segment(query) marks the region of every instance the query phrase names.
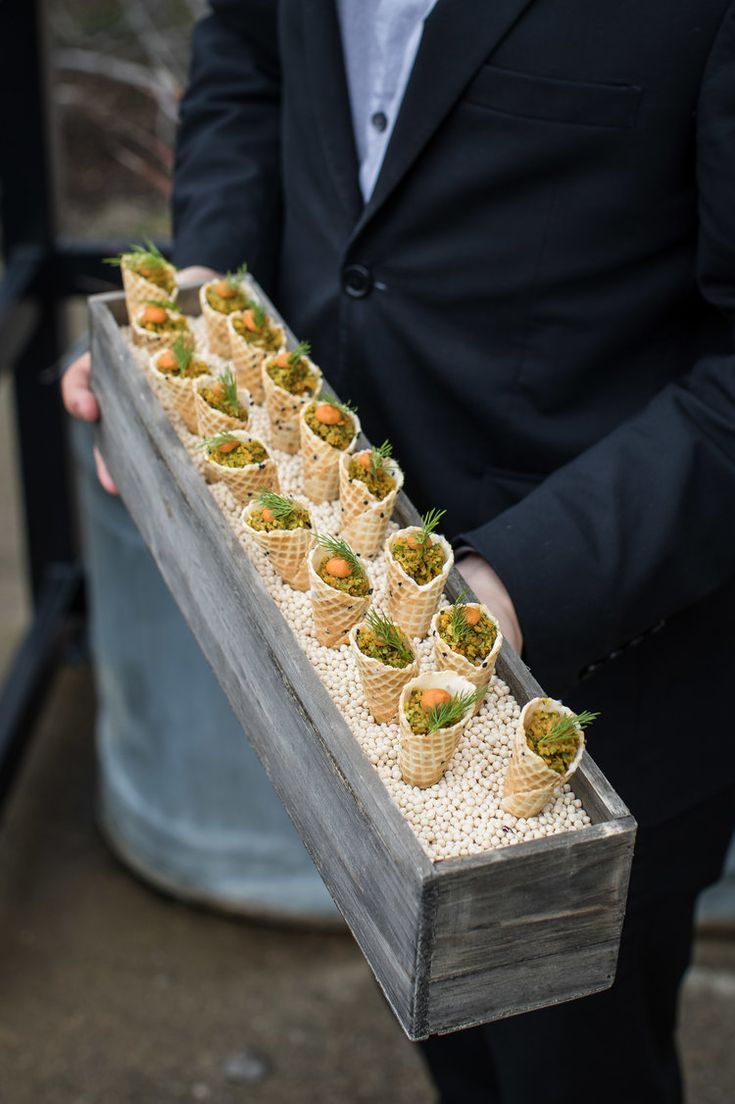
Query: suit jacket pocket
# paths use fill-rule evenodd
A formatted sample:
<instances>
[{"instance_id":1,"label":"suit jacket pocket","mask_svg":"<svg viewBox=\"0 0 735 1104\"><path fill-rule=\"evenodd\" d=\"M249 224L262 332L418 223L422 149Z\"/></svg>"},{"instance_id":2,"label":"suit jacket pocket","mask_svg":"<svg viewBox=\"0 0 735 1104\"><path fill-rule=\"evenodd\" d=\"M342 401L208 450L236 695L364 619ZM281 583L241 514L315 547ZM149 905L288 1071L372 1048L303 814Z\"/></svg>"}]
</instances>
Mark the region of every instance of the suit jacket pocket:
<instances>
[{"instance_id":1,"label":"suit jacket pocket","mask_svg":"<svg viewBox=\"0 0 735 1104\"><path fill-rule=\"evenodd\" d=\"M554 122L621 129L634 127L642 91L640 86L622 83L601 83L545 77L523 73L485 64L468 87L465 97L467 102L505 114Z\"/></svg>"}]
</instances>

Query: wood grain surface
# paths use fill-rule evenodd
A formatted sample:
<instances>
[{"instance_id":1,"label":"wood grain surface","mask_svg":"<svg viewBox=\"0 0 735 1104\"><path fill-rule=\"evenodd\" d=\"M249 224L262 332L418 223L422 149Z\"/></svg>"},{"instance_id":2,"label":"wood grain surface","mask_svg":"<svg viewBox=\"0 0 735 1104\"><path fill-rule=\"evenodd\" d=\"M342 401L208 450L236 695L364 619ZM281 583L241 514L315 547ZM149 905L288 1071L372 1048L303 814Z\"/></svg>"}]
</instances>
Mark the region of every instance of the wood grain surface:
<instances>
[{"instance_id":1,"label":"wood grain surface","mask_svg":"<svg viewBox=\"0 0 735 1104\"><path fill-rule=\"evenodd\" d=\"M114 293L91 298L93 384L102 412L98 441L123 499L279 795L406 1033L415 1039L566 1000L607 987L613 978L635 834L635 821L590 757L586 754L573 783L593 822L589 827L465 858L432 863L400 813L310 664L157 401L119 328L128 321L122 294ZM541 691L518 656L506 645L496 668L521 705ZM404 525L419 517L405 494L400 495L395 518ZM197 290L182 291L179 302L187 313L199 314ZM447 587L451 599L467 586L455 570ZM252 291L275 318L280 316L255 284Z\"/></svg>"}]
</instances>

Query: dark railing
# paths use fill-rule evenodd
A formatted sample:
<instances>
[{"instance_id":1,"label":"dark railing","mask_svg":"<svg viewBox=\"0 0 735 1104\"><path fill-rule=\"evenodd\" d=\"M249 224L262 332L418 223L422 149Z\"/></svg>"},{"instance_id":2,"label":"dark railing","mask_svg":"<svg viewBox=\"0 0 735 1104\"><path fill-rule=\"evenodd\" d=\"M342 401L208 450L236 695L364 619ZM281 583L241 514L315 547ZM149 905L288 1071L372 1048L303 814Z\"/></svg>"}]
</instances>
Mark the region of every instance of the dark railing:
<instances>
[{"instance_id":1,"label":"dark railing","mask_svg":"<svg viewBox=\"0 0 735 1104\"><path fill-rule=\"evenodd\" d=\"M2 232L2 268L0 272L0 374L12 373L26 553L33 611L31 623L13 658L0 691L0 814L31 738L34 720L44 702L54 669L66 654L71 631L84 621L83 582L65 420L57 382L65 359L64 305L67 298L113 287L110 270L102 266L101 257L120 250L117 242L66 243L57 236L49 122L45 33L42 0L8 0L0 6L0 225Z\"/></svg>"}]
</instances>

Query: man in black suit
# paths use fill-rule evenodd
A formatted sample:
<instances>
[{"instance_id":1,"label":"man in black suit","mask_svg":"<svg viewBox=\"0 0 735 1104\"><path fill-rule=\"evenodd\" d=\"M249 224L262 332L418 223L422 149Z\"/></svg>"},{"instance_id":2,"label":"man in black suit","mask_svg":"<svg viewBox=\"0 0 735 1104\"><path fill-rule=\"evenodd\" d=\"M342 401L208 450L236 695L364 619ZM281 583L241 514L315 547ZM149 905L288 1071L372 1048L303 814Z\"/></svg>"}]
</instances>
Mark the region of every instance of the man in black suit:
<instances>
[{"instance_id":1,"label":"man in black suit","mask_svg":"<svg viewBox=\"0 0 735 1104\"><path fill-rule=\"evenodd\" d=\"M346 72L345 4L329 0L217 0L195 31L191 82L182 106L174 201L177 264L234 269L244 257L341 394L357 403L368 436L392 439L417 505L447 507L446 531L470 551L461 566L480 596L495 608L543 686L575 707L602 711L590 737L592 753L635 814L641 827L617 982L608 993L429 1043L427 1057L446 1102L550 1100L669 1104L682 1098L673 1034L678 987L690 953L693 906L699 889L717 877L733 822L735 755L727 688L735 654L735 364L732 341L735 277L735 3L719 0L442 0L430 5L411 73L372 189L363 189L354 72Z\"/></svg>"}]
</instances>

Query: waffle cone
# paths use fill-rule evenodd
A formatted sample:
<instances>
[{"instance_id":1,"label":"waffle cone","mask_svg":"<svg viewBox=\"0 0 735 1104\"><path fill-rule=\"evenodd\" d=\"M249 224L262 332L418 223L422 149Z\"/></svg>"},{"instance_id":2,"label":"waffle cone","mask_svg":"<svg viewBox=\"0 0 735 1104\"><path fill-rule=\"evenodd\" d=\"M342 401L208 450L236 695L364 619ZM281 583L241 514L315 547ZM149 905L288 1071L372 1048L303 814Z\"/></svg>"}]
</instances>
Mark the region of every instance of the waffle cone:
<instances>
[{"instance_id":1,"label":"waffle cone","mask_svg":"<svg viewBox=\"0 0 735 1104\"><path fill-rule=\"evenodd\" d=\"M247 388L256 404L262 404L265 399L262 372L264 363L274 355L255 344L247 341L236 331L233 325L234 313L229 316L227 325L230 345L230 356L233 370L239 386ZM282 327L276 326L280 334L280 352L286 348L286 337Z\"/></svg>"},{"instance_id":2,"label":"waffle cone","mask_svg":"<svg viewBox=\"0 0 735 1104\"><path fill-rule=\"evenodd\" d=\"M390 519L398 493L402 489L404 478L402 471L394 461L387 461L386 466L396 484L394 489L382 499L377 499L361 481L349 479L349 464L353 456L345 452L340 458L339 477L339 490L341 525L341 534L354 550L367 557L373 557L379 553L384 544Z\"/></svg>"},{"instance_id":3,"label":"waffle cone","mask_svg":"<svg viewBox=\"0 0 735 1104\"><path fill-rule=\"evenodd\" d=\"M445 562L441 573L428 583L420 585L408 576L390 553L390 546L402 536L420 532L419 527L406 527L391 536L386 549L386 560L388 591L388 609L391 617L409 637L422 639L427 635L433 615L436 611L454 559L451 547L444 537L432 535L430 539L432 543L440 542L445 551Z\"/></svg>"},{"instance_id":4,"label":"waffle cone","mask_svg":"<svg viewBox=\"0 0 735 1104\"><path fill-rule=\"evenodd\" d=\"M300 413L300 429L301 451L303 466L304 492L311 501L319 503L335 500L338 496L340 483L340 463L343 457L353 451L361 430L359 419L355 413L350 414L355 426L355 433L349 445L344 450L333 447L312 431L305 419L305 414L309 404L305 404Z\"/></svg>"},{"instance_id":5,"label":"waffle cone","mask_svg":"<svg viewBox=\"0 0 735 1104\"><path fill-rule=\"evenodd\" d=\"M213 309L209 304L206 297L206 290L218 281L209 281L201 285L199 293L201 312L205 322L207 345L210 352L224 359L229 360L231 355L230 336L228 325L229 315Z\"/></svg>"},{"instance_id":6,"label":"waffle cone","mask_svg":"<svg viewBox=\"0 0 735 1104\"><path fill-rule=\"evenodd\" d=\"M203 376L194 379L192 389L196 426L193 432L197 432L202 437L214 436L223 432L231 432L237 430L246 431L249 419L250 403L250 393L245 388L238 388L238 399L248 412L248 417L243 421L228 415L211 407L200 394L202 387L211 387L218 382L215 376Z\"/></svg>"},{"instance_id":7,"label":"waffle cone","mask_svg":"<svg viewBox=\"0 0 735 1104\"><path fill-rule=\"evenodd\" d=\"M270 455L266 460L259 464L252 464L241 468L229 467L217 463L208 457L205 464L205 470L211 482L222 482L230 491L239 505L244 506L262 490L272 490L278 492L280 488L277 465ZM243 431L232 431L232 435L242 441L255 440L253 436Z\"/></svg>"},{"instance_id":8,"label":"waffle cone","mask_svg":"<svg viewBox=\"0 0 735 1104\"><path fill-rule=\"evenodd\" d=\"M437 621L442 611L437 611L431 621L431 631L434 641L434 657L436 670L451 670L463 677L477 688L487 688L493 673L495 665L503 643L503 637L496 619L482 603L468 603L481 610L495 626L497 633L492 649L478 667L461 654L453 650L439 634ZM475 714L483 702L477 701L474 707Z\"/></svg>"},{"instance_id":9,"label":"waffle cone","mask_svg":"<svg viewBox=\"0 0 735 1104\"><path fill-rule=\"evenodd\" d=\"M193 333L189 328L185 331L167 331L156 333L146 330L134 319L131 323L132 339L134 344L146 350L151 355L164 349L172 347L178 337L182 337L185 345L191 348L195 347L195 338Z\"/></svg>"},{"instance_id":10,"label":"waffle cone","mask_svg":"<svg viewBox=\"0 0 735 1104\"><path fill-rule=\"evenodd\" d=\"M265 398L265 407L268 412L268 423L270 427L270 442L273 447L292 456L299 451L299 416L302 407L309 403L320 390L322 375L319 369L310 359L309 363L316 374L316 382L314 386L314 394L302 395L293 395L273 381L266 371L267 360L263 366L261 376Z\"/></svg>"},{"instance_id":11,"label":"waffle cone","mask_svg":"<svg viewBox=\"0 0 735 1104\"><path fill-rule=\"evenodd\" d=\"M168 299L175 302L179 290L177 285L170 293L129 268L123 263L121 267L122 280L129 320L134 318L150 300ZM173 266L169 266L174 273Z\"/></svg>"},{"instance_id":12,"label":"waffle cone","mask_svg":"<svg viewBox=\"0 0 735 1104\"><path fill-rule=\"evenodd\" d=\"M270 562L282 579L294 589L306 592L310 586L307 559L314 543L314 529L274 530L270 532L258 531L247 524L247 516L259 506L256 502L250 502L243 511L242 520L244 531L269 557Z\"/></svg>"},{"instance_id":13,"label":"waffle cone","mask_svg":"<svg viewBox=\"0 0 735 1104\"><path fill-rule=\"evenodd\" d=\"M580 737L578 752L565 774L561 775L547 766L543 759L529 747L526 738L526 727L537 709L553 709L561 715L572 715L572 710L555 700L546 698L532 698L523 708L515 734L510 762L505 780L501 805L504 810L519 818L526 818L538 815L576 770L584 754L584 736L582 730L577 729Z\"/></svg>"},{"instance_id":14,"label":"waffle cone","mask_svg":"<svg viewBox=\"0 0 735 1104\"><path fill-rule=\"evenodd\" d=\"M355 658L360 681L367 705L375 721L379 723L390 723L396 720L398 711L398 704L401 692L406 683L418 675L418 660L414 657L414 661L406 667L401 669L390 667L363 653L358 646L356 636L359 626L353 626L349 634L349 641L352 653Z\"/></svg>"},{"instance_id":15,"label":"waffle cone","mask_svg":"<svg viewBox=\"0 0 735 1104\"><path fill-rule=\"evenodd\" d=\"M349 630L362 619L370 603L370 594L363 597L354 597L331 587L318 575L317 570L331 553L318 546L313 549L308 558L308 569L315 634L319 643L327 647L337 647L347 643Z\"/></svg>"},{"instance_id":16,"label":"waffle cone","mask_svg":"<svg viewBox=\"0 0 735 1104\"><path fill-rule=\"evenodd\" d=\"M468 708L463 718L456 724L429 735L415 735L405 717L404 707L414 689L423 689L435 687L447 690L454 696L460 693L470 693L474 691L474 686L452 671L424 673L406 683L401 691L399 701L399 718L400 734L398 763L404 781L409 785L424 788L436 784L443 776L462 734L472 715L472 709Z\"/></svg>"},{"instance_id":17,"label":"waffle cone","mask_svg":"<svg viewBox=\"0 0 735 1104\"><path fill-rule=\"evenodd\" d=\"M157 367L157 358L163 350L160 350L150 357L148 364L148 378L163 408L169 416L176 414L182 419L187 429L195 435L198 431L194 389L194 383L199 378L211 379L211 377L180 377L161 372Z\"/></svg>"}]
</instances>

